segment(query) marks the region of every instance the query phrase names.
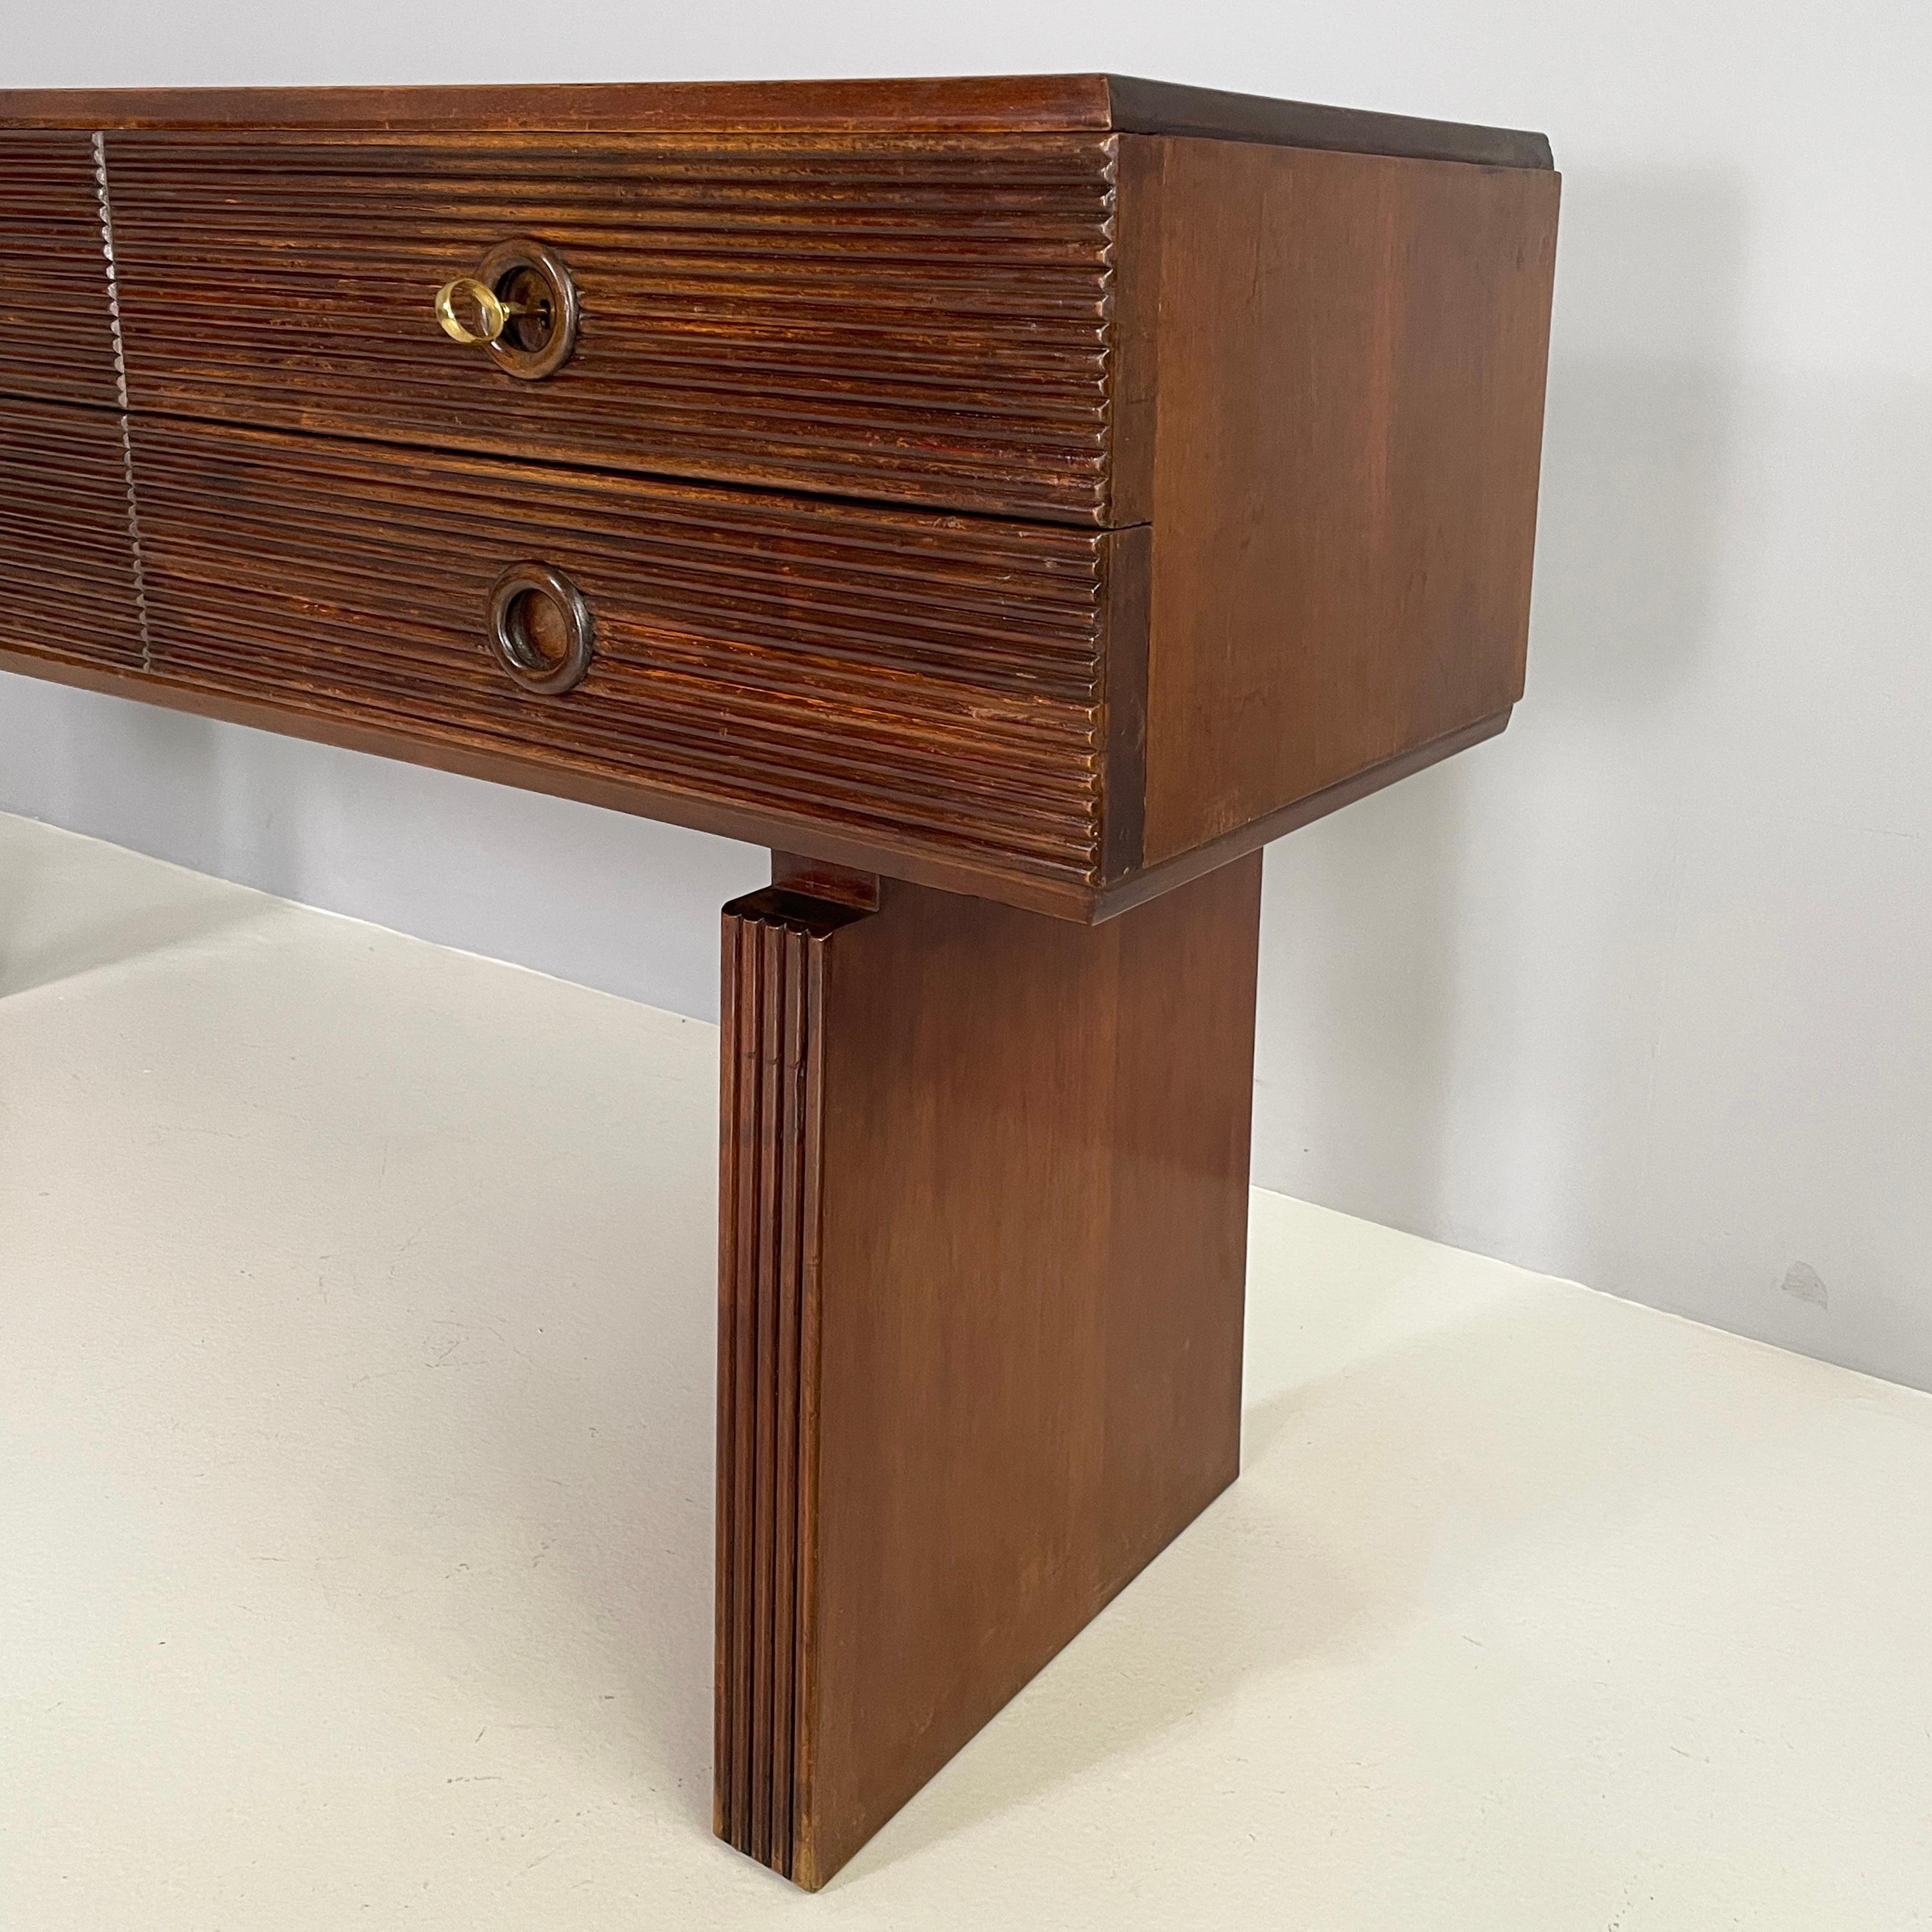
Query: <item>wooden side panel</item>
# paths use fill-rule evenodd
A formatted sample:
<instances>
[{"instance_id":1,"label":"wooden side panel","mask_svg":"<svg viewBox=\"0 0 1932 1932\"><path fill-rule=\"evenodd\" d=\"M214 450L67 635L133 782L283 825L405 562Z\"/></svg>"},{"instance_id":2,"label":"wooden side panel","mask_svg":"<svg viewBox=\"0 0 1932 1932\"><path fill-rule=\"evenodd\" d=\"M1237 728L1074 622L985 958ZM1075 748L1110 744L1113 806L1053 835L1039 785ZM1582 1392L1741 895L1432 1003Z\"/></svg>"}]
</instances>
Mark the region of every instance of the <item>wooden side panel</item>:
<instances>
[{"instance_id":1,"label":"wooden side panel","mask_svg":"<svg viewBox=\"0 0 1932 1932\"><path fill-rule=\"evenodd\" d=\"M112 315L110 270L94 142L88 133L0 131L0 393L114 406L122 400Z\"/></svg>"},{"instance_id":2,"label":"wooden side panel","mask_svg":"<svg viewBox=\"0 0 1932 1932\"><path fill-rule=\"evenodd\" d=\"M1160 200L1160 249L1142 261L1159 279L1157 370L1123 374L1124 382L1156 388L1144 859L1158 863L1510 709L1522 689L1558 187L1548 172L1166 139L1132 164Z\"/></svg>"},{"instance_id":3,"label":"wooden side panel","mask_svg":"<svg viewBox=\"0 0 1932 1932\"><path fill-rule=\"evenodd\" d=\"M116 413L0 397L0 651L22 654L27 670L73 662L136 669L143 660L144 624L130 503L122 419Z\"/></svg>"},{"instance_id":4,"label":"wooden side panel","mask_svg":"<svg viewBox=\"0 0 1932 1932\"><path fill-rule=\"evenodd\" d=\"M1237 1473L1259 862L1250 857L1095 929L885 881L877 912L812 903L780 886L727 908L724 1258L721 1365L719 1830L728 1840L808 1886L821 1883Z\"/></svg>"},{"instance_id":5,"label":"wooden side panel","mask_svg":"<svg viewBox=\"0 0 1932 1932\"><path fill-rule=\"evenodd\" d=\"M1114 141L1103 134L973 138L312 135L112 133L105 136L130 394L136 408L860 497L1075 521L1106 521L1106 335L1112 262ZM431 314L434 292L499 242L526 236L543 242L569 266L583 305L576 353L547 380L520 382L442 334Z\"/></svg>"},{"instance_id":6,"label":"wooden side panel","mask_svg":"<svg viewBox=\"0 0 1932 1932\"><path fill-rule=\"evenodd\" d=\"M1110 535L1091 531L884 510L136 418L132 428L154 665L170 679L392 730L394 754L413 757L425 740L494 745L602 777L628 778L742 809L806 817L854 838L980 862L1010 874L1079 884L1099 866L1102 674ZM597 652L586 681L562 696L536 698L514 684L484 648L490 587L509 565L536 560L572 578L593 612Z\"/></svg>"}]
</instances>

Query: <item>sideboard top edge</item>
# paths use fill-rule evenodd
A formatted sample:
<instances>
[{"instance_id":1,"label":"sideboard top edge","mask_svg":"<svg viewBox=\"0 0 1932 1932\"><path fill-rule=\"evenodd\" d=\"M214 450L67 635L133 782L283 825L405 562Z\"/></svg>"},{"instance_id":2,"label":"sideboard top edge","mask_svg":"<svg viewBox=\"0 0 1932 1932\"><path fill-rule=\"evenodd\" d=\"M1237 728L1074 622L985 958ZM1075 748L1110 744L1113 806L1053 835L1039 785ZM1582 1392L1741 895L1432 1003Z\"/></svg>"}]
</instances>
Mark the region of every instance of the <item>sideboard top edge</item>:
<instances>
[{"instance_id":1,"label":"sideboard top edge","mask_svg":"<svg viewBox=\"0 0 1932 1932\"><path fill-rule=\"evenodd\" d=\"M1112 132L1188 136L1541 170L1552 167L1549 143L1540 134L1372 112L1138 79L1090 74L933 79L281 88L0 89L0 130L458 131L546 134L962 134Z\"/></svg>"}]
</instances>

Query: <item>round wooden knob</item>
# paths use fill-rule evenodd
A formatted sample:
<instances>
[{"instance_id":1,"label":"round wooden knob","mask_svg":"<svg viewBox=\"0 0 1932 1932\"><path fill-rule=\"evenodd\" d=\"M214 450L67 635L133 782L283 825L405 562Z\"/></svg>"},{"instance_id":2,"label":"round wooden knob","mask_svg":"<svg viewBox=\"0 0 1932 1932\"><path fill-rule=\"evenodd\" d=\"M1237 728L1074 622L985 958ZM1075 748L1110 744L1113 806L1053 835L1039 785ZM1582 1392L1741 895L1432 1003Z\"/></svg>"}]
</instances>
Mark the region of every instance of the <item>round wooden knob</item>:
<instances>
[{"instance_id":1,"label":"round wooden knob","mask_svg":"<svg viewBox=\"0 0 1932 1932\"><path fill-rule=\"evenodd\" d=\"M552 695L570 690L586 676L594 652L594 620L589 604L566 574L542 562L514 564L497 579L489 601L488 641L493 655L510 676L526 691Z\"/></svg>"},{"instance_id":2,"label":"round wooden knob","mask_svg":"<svg viewBox=\"0 0 1932 1932\"><path fill-rule=\"evenodd\" d=\"M502 371L521 380L540 380L560 370L574 351L579 319L579 300L574 281L562 260L541 242L518 238L500 244L487 252L473 275L458 277L444 284L436 292L433 308L439 325L453 340L466 346L482 346Z\"/></svg>"}]
</instances>

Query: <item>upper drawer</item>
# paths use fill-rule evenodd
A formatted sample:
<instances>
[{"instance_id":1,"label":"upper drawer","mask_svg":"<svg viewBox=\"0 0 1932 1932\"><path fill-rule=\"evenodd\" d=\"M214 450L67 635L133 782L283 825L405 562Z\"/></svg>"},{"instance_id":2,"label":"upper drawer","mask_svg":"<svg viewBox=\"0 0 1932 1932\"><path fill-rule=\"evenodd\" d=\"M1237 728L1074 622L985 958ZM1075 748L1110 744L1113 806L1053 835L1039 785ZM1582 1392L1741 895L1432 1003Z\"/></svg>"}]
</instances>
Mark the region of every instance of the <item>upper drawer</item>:
<instances>
[{"instance_id":1,"label":"upper drawer","mask_svg":"<svg viewBox=\"0 0 1932 1932\"><path fill-rule=\"evenodd\" d=\"M946 508L1085 522L1108 520L1108 363L1116 143L1106 134L968 138L320 135L112 132L104 136L130 401L136 408ZM495 245L532 239L562 262L581 310L573 353L556 372L532 381L506 374L486 349L448 340L433 314L440 286L473 274Z\"/></svg>"},{"instance_id":2,"label":"upper drawer","mask_svg":"<svg viewBox=\"0 0 1932 1932\"><path fill-rule=\"evenodd\" d=\"M94 138L85 133L0 131L0 393L112 405L120 398L111 315L110 278Z\"/></svg>"}]
</instances>

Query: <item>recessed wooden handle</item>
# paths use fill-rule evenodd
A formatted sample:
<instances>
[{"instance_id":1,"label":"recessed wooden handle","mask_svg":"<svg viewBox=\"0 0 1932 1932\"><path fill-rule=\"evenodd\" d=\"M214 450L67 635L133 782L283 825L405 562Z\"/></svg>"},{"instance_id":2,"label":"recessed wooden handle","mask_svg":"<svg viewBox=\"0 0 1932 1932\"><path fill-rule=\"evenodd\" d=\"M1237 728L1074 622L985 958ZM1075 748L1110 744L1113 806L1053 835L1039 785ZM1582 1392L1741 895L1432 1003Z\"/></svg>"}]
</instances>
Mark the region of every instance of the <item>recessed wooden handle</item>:
<instances>
[{"instance_id":1,"label":"recessed wooden handle","mask_svg":"<svg viewBox=\"0 0 1932 1932\"><path fill-rule=\"evenodd\" d=\"M488 644L492 653L508 674L527 691L544 694L556 694L572 689L586 676L594 652L594 620L590 606L573 582L562 572L539 562L515 564L501 575L491 591L488 614Z\"/></svg>"},{"instance_id":2,"label":"recessed wooden handle","mask_svg":"<svg viewBox=\"0 0 1932 1932\"><path fill-rule=\"evenodd\" d=\"M554 374L568 360L574 348L580 306L574 280L562 260L539 242L523 238L500 243L486 254L473 275L455 278L439 288L433 303L436 320L446 334L463 346L482 346L502 371L524 380L540 380Z\"/></svg>"}]
</instances>

